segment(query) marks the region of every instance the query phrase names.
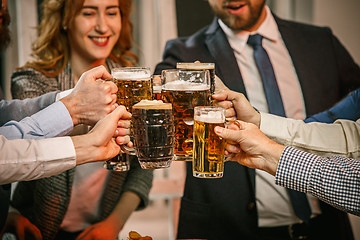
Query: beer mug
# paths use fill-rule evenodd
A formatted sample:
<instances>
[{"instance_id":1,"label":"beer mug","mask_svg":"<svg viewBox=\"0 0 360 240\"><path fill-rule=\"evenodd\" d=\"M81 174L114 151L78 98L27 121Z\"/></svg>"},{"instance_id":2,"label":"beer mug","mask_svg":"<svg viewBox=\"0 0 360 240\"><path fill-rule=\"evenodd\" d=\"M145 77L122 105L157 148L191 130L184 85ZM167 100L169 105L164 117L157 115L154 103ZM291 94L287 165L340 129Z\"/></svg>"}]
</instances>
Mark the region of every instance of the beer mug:
<instances>
[{"instance_id":1,"label":"beer mug","mask_svg":"<svg viewBox=\"0 0 360 240\"><path fill-rule=\"evenodd\" d=\"M152 78L152 88L153 96L153 100L161 100L161 75L153 75Z\"/></svg>"},{"instance_id":2,"label":"beer mug","mask_svg":"<svg viewBox=\"0 0 360 240\"><path fill-rule=\"evenodd\" d=\"M225 145L225 140L220 137L214 132L214 128L217 126L225 127L225 109L220 107L206 106L200 106L194 108L194 122L193 167L193 176L200 178L219 178L223 177Z\"/></svg>"},{"instance_id":3,"label":"beer mug","mask_svg":"<svg viewBox=\"0 0 360 240\"><path fill-rule=\"evenodd\" d=\"M118 88L117 97L117 103L120 105L124 105L129 112L131 112L132 106L137 103L144 99L151 100L152 98L152 93L151 78L150 69L146 67L125 67L119 68L112 69L111 73L113 77L114 81Z\"/></svg>"},{"instance_id":4,"label":"beer mug","mask_svg":"<svg viewBox=\"0 0 360 240\"><path fill-rule=\"evenodd\" d=\"M184 71L179 69L162 70L162 84L161 97L164 102L172 103L173 108L175 131L175 139L174 160L192 161L193 141L193 128L194 120L193 115L195 106L203 106L210 105L210 96L209 70L198 70Z\"/></svg>"},{"instance_id":5,"label":"beer mug","mask_svg":"<svg viewBox=\"0 0 360 240\"><path fill-rule=\"evenodd\" d=\"M170 167L171 162L174 155L174 148L175 134L172 109L171 103L164 103L161 101L155 100L151 101L143 100L132 107L132 115L133 137L135 151L141 166L144 169L165 168Z\"/></svg>"},{"instance_id":6,"label":"beer mug","mask_svg":"<svg viewBox=\"0 0 360 240\"><path fill-rule=\"evenodd\" d=\"M210 93L213 94L215 93L215 63L210 63L192 62L178 62L177 65L177 69L190 70L209 70L210 78Z\"/></svg>"},{"instance_id":7,"label":"beer mug","mask_svg":"<svg viewBox=\"0 0 360 240\"><path fill-rule=\"evenodd\" d=\"M131 112L132 106L137 103L144 99L152 100L152 93L151 78L150 69L146 67L124 67L112 69L111 74L112 74L114 83L118 86L117 97L117 103L126 107L127 111ZM129 157L125 154L119 154L118 156L105 162L104 168L111 170L118 171L126 171L130 169L129 161ZM122 146L123 150L130 155L135 155L134 149L130 149L125 146Z\"/></svg>"}]
</instances>

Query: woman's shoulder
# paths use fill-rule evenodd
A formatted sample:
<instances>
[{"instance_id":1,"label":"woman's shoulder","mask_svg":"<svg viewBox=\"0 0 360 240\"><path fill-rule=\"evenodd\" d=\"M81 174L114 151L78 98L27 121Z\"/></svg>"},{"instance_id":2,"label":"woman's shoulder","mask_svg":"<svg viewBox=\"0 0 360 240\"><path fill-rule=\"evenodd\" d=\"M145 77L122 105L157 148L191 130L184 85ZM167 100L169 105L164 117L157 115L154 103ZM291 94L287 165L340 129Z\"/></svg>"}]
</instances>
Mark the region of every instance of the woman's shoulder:
<instances>
[{"instance_id":1,"label":"woman's shoulder","mask_svg":"<svg viewBox=\"0 0 360 240\"><path fill-rule=\"evenodd\" d=\"M17 81L21 79L30 79L28 80L35 79L44 79L48 78L47 76L40 71L36 69L30 67L26 67L24 68L20 68L14 71L11 76L11 80L13 81Z\"/></svg>"},{"instance_id":2,"label":"woman's shoulder","mask_svg":"<svg viewBox=\"0 0 360 240\"><path fill-rule=\"evenodd\" d=\"M14 98L19 98L21 99L29 97L35 97L44 94L48 92L57 90L58 86L57 81L55 77L49 77L40 71L33 68L28 67L26 68L22 68L17 70L12 73L11 78L11 91Z\"/></svg>"}]
</instances>

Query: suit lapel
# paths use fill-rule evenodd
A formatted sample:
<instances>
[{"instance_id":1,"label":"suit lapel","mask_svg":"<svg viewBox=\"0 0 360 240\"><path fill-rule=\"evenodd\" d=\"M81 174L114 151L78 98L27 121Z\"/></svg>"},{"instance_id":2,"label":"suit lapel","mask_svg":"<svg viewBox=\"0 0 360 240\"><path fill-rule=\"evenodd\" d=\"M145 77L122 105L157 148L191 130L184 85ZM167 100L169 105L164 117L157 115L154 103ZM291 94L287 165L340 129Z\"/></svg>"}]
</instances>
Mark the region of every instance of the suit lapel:
<instances>
[{"instance_id":1,"label":"suit lapel","mask_svg":"<svg viewBox=\"0 0 360 240\"><path fill-rule=\"evenodd\" d=\"M232 49L224 33L220 27L216 17L206 33L205 43L207 46L211 55L215 61L216 73L221 79L228 88L234 91L240 92L246 94L246 92L242 78L237 62Z\"/></svg>"}]
</instances>

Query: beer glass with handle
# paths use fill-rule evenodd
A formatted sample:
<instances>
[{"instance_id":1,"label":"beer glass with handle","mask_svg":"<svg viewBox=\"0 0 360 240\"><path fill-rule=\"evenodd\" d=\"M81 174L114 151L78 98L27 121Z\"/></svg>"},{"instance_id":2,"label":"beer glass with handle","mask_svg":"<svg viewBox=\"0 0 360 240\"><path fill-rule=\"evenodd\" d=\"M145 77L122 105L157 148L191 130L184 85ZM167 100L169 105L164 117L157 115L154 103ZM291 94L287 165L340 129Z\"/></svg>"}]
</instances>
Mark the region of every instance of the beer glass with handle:
<instances>
[{"instance_id":1,"label":"beer glass with handle","mask_svg":"<svg viewBox=\"0 0 360 240\"><path fill-rule=\"evenodd\" d=\"M196 70L186 71L179 69L162 70L162 84L161 97L164 102L172 103L173 108L175 131L175 139L174 160L192 161L193 141L193 128L194 120L193 115L195 106L203 106L210 105L210 93L209 70Z\"/></svg>"},{"instance_id":2,"label":"beer glass with handle","mask_svg":"<svg viewBox=\"0 0 360 240\"><path fill-rule=\"evenodd\" d=\"M215 63L211 63L193 62L178 62L177 65L177 69L190 70L209 70L210 78L210 90L211 94L214 94L215 92Z\"/></svg>"},{"instance_id":3,"label":"beer glass with handle","mask_svg":"<svg viewBox=\"0 0 360 240\"><path fill-rule=\"evenodd\" d=\"M175 135L172 108L172 103L164 103L160 100L143 100L132 107L132 114L133 138L134 146L139 163L143 169L165 168L170 167L171 162L174 155L174 145Z\"/></svg>"},{"instance_id":4,"label":"beer glass with handle","mask_svg":"<svg viewBox=\"0 0 360 240\"><path fill-rule=\"evenodd\" d=\"M152 86L153 96L153 100L161 100L161 75L152 75Z\"/></svg>"},{"instance_id":5,"label":"beer glass with handle","mask_svg":"<svg viewBox=\"0 0 360 240\"><path fill-rule=\"evenodd\" d=\"M225 127L225 109L220 107L208 106L199 106L194 108L194 128L193 161L193 176L200 178L220 178L223 176L225 144L225 140L215 134L214 129L217 126Z\"/></svg>"},{"instance_id":6,"label":"beer glass with handle","mask_svg":"<svg viewBox=\"0 0 360 240\"><path fill-rule=\"evenodd\" d=\"M139 102L144 99L152 100L152 95L151 76L150 69L146 67L124 67L122 68L116 68L112 69L111 74L112 74L114 83L118 86L117 99L117 103L120 105L124 105L130 113L133 105ZM128 171L130 168L129 157L125 154L119 154L118 156L105 162L104 168L111 170L118 171ZM129 149L123 146L126 153L131 155L135 155L135 149Z\"/></svg>"}]
</instances>

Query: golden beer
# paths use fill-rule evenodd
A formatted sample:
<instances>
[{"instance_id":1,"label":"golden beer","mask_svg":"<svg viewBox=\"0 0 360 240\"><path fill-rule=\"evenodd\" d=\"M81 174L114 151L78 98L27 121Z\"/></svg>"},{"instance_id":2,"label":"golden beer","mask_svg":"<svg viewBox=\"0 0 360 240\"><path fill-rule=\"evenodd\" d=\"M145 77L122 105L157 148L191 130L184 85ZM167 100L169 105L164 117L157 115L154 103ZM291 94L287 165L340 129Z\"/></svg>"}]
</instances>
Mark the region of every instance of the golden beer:
<instances>
[{"instance_id":1,"label":"golden beer","mask_svg":"<svg viewBox=\"0 0 360 240\"><path fill-rule=\"evenodd\" d=\"M201 178L218 178L223 177L225 144L225 140L215 134L214 129L217 126L225 127L225 111L223 108L211 107L195 107L194 125L193 164L193 176Z\"/></svg>"},{"instance_id":2,"label":"golden beer","mask_svg":"<svg viewBox=\"0 0 360 240\"><path fill-rule=\"evenodd\" d=\"M192 83L185 81L178 80L173 82L167 83L162 87L161 97L164 102L172 103L173 108L175 131L175 160L187 160L191 161L191 157L193 149L193 139L192 141L193 134L194 112L194 107L210 105L210 89L209 85L201 83Z\"/></svg>"},{"instance_id":3,"label":"golden beer","mask_svg":"<svg viewBox=\"0 0 360 240\"><path fill-rule=\"evenodd\" d=\"M143 79L114 79L116 84L118 88L117 97L117 103L120 105L124 105L130 113L133 105L145 99L147 100L151 100L152 98L151 82L150 78L145 78Z\"/></svg>"},{"instance_id":4,"label":"golden beer","mask_svg":"<svg viewBox=\"0 0 360 240\"><path fill-rule=\"evenodd\" d=\"M112 74L114 83L118 86L117 97L117 103L126 107L127 111L131 112L132 106L137 103L144 99L150 100L152 99L152 95L151 78L150 69L145 67L125 67L121 68L116 68L112 69L111 74ZM116 157L105 162L104 168L111 170L118 171L126 171L130 169L129 161L129 157L125 154L121 154ZM135 149L125 149L127 153L131 155L135 155ZM132 127L130 131L133 131Z\"/></svg>"}]
</instances>

